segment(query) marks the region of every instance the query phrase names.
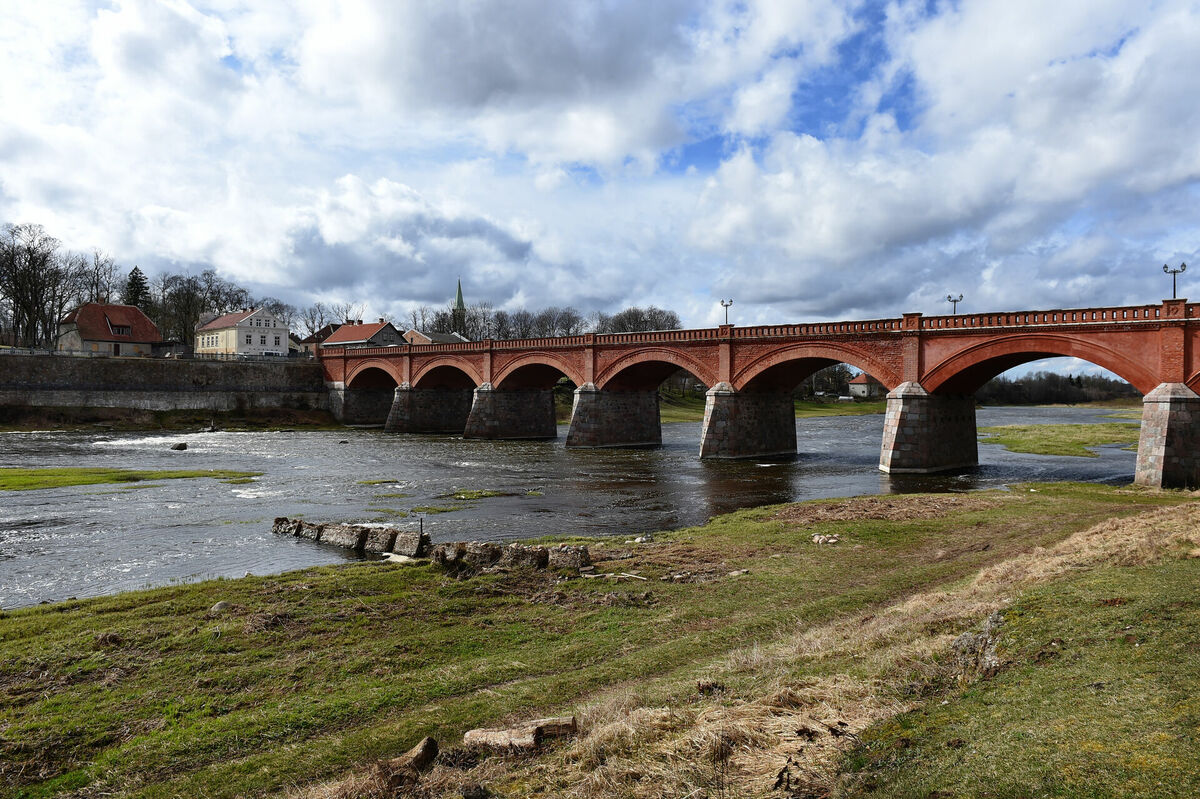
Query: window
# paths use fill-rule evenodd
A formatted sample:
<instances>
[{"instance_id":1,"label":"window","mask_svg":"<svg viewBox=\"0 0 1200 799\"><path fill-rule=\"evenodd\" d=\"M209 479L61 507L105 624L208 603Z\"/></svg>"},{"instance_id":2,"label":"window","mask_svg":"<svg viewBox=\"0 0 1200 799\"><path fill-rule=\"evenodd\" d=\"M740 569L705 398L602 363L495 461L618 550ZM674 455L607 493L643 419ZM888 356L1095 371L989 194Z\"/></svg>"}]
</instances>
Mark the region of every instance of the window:
<instances>
[{"instance_id":1,"label":"window","mask_svg":"<svg viewBox=\"0 0 1200 799\"><path fill-rule=\"evenodd\" d=\"M264 334L263 336L260 336L260 345L264 347L267 343L267 338Z\"/></svg>"},{"instance_id":2,"label":"window","mask_svg":"<svg viewBox=\"0 0 1200 799\"><path fill-rule=\"evenodd\" d=\"M245 342L248 346L252 344L252 335L248 334L247 334L245 338Z\"/></svg>"},{"instance_id":3,"label":"window","mask_svg":"<svg viewBox=\"0 0 1200 799\"><path fill-rule=\"evenodd\" d=\"M274 345L276 346L280 346L281 341L281 337L279 336L275 336L274 339Z\"/></svg>"}]
</instances>

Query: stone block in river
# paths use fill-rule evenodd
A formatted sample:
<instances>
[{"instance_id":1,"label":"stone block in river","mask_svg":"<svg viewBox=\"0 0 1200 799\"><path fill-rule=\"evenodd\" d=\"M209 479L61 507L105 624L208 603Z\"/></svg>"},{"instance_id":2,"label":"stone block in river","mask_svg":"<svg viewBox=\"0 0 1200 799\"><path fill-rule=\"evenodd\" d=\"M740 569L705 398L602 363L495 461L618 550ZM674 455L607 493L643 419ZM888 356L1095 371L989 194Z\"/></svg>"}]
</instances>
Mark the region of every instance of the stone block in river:
<instances>
[{"instance_id":1,"label":"stone block in river","mask_svg":"<svg viewBox=\"0 0 1200 799\"><path fill-rule=\"evenodd\" d=\"M325 525L321 531L319 540L324 543L361 551L364 547L369 532L369 528L353 525Z\"/></svg>"},{"instance_id":2,"label":"stone block in river","mask_svg":"<svg viewBox=\"0 0 1200 799\"><path fill-rule=\"evenodd\" d=\"M510 568L519 567L538 569L546 568L548 561L548 552L544 546L533 546L515 543L504 547L497 565Z\"/></svg>"},{"instance_id":3,"label":"stone block in river","mask_svg":"<svg viewBox=\"0 0 1200 799\"><path fill-rule=\"evenodd\" d=\"M385 553L390 552L397 537L397 530L390 528L368 528L368 530L363 548L365 552L374 553Z\"/></svg>"},{"instance_id":4,"label":"stone block in river","mask_svg":"<svg viewBox=\"0 0 1200 799\"><path fill-rule=\"evenodd\" d=\"M548 567L552 569L563 569L573 571L578 571L584 567L591 565L590 552L586 546L563 545L552 546L548 551Z\"/></svg>"},{"instance_id":5,"label":"stone block in river","mask_svg":"<svg viewBox=\"0 0 1200 799\"><path fill-rule=\"evenodd\" d=\"M322 540L322 531L326 525L297 521L298 527L295 534L296 536L316 541Z\"/></svg>"},{"instance_id":6,"label":"stone block in river","mask_svg":"<svg viewBox=\"0 0 1200 799\"><path fill-rule=\"evenodd\" d=\"M293 520L287 517L276 517L273 523L272 532L281 535L298 535L300 526L303 524L301 520Z\"/></svg>"},{"instance_id":7,"label":"stone block in river","mask_svg":"<svg viewBox=\"0 0 1200 799\"><path fill-rule=\"evenodd\" d=\"M396 537L391 547L391 552L409 557L425 557L429 555L431 547L431 540L429 534L421 532L408 530L398 530Z\"/></svg>"}]
</instances>

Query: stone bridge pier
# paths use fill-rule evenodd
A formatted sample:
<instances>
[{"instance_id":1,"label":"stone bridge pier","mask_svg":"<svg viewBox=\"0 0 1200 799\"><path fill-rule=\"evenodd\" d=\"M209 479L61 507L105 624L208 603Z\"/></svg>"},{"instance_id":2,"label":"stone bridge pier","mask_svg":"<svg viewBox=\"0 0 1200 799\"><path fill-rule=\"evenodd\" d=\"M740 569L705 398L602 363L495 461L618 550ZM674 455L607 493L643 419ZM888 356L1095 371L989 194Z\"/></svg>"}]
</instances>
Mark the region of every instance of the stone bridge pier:
<instances>
[{"instance_id":1,"label":"stone bridge pier","mask_svg":"<svg viewBox=\"0 0 1200 799\"><path fill-rule=\"evenodd\" d=\"M1135 484L1158 488L1200 488L1200 396L1183 383L1162 383L1144 397L1142 420L1135 471Z\"/></svg>"},{"instance_id":2,"label":"stone bridge pier","mask_svg":"<svg viewBox=\"0 0 1200 799\"><path fill-rule=\"evenodd\" d=\"M364 388L336 386L329 389L331 411L338 420L347 425L382 425L388 417L392 401L392 390L388 388L368 387Z\"/></svg>"},{"instance_id":3,"label":"stone bridge pier","mask_svg":"<svg viewBox=\"0 0 1200 799\"><path fill-rule=\"evenodd\" d=\"M571 421L566 444L570 448L645 447L661 446L662 441L659 408L659 396L657 387L647 390L601 390L590 382L575 389Z\"/></svg>"},{"instance_id":4,"label":"stone bridge pier","mask_svg":"<svg viewBox=\"0 0 1200 799\"><path fill-rule=\"evenodd\" d=\"M976 466L978 462L975 404L974 395L940 395L928 393L918 382L904 382L888 394L879 468L888 473L929 473Z\"/></svg>"},{"instance_id":5,"label":"stone bridge pier","mask_svg":"<svg viewBox=\"0 0 1200 799\"><path fill-rule=\"evenodd\" d=\"M797 451L796 419L792 393L788 391L737 391L726 381L717 384L706 393L706 405L702 428L700 457L711 459L733 459L795 455Z\"/></svg>"},{"instance_id":6,"label":"stone bridge pier","mask_svg":"<svg viewBox=\"0 0 1200 799\"><path fill-rule=\"evenodd\" d=\"M402 383L392 392L392 400L384 431L400 433L460 433L464 430L472 405L472 390L459 388L413 388L409 383Z\"/></svg>"},{"instance_id":7,"label":"stone bridge pier","mask_svg":"<svg viewBox=\"0 0 1200 799\"><path fill-rule=\"evenodd\" d=\"M496 389L489 383L485 383L474 389L472 403L463 430L464 438L498 440L553 439L558 435L552 390L539 388Z\"/></svg>"}]
</instances>

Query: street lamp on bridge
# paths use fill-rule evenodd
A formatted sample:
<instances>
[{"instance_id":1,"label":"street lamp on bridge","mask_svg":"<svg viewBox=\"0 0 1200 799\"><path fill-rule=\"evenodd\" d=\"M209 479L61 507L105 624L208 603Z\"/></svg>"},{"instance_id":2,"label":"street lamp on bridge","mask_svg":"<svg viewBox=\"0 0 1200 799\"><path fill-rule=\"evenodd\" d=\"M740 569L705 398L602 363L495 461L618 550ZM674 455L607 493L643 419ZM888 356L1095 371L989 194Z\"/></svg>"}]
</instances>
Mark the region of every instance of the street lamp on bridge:
<instances>
[{"instance_id":1,"label":"street lamp on bridge","mask_svg":"<svg viewBox=\"0 0 1200 799\"><path fill-rule=\"evenodd\" d=\"M1164 273L1172 274L1172 299L1177 299L1177 275L1185 271L1186 271L1186 263L1181 263L1177 269L1172 269L1165 265L1163 267Z\"/></svg>"},{"instance_id":2,"label":"street lamp on bridge","mask_svg":"<svg viewBox=\"0 0 1200 799\"><path fill-rule=\"evenodd\" d=\"M725 325L728 326L729 324L729 308L733 303L732 298L727 300L721 300L719 301L721 305L725 310Z\"/></svg>"},{"instance_id":3,"label":"street lamp on bridge","mask_svg":"<svg viewBox=\"0 0 1200 799\"><path fill-rule=\"evenodd\" d=\"M957 310L957 303L963 301L963 294L960 293L956 298L952 295L947 295L946 300L952 304L952 314L956 314Z\"/></svg>"}]
</instances>

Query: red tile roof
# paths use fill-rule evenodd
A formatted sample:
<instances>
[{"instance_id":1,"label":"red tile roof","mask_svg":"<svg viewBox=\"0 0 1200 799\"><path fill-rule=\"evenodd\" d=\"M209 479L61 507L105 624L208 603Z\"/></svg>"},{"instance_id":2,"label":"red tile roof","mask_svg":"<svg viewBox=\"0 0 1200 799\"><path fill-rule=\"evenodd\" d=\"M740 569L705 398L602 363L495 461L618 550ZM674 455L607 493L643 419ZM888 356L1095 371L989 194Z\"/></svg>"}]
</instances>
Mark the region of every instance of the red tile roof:
<instances>
[{"instance_id":1,"label":"red tile roof","mask_svg":"<svg viewBox=\"0 0 1200 799\"><path fill-rule=\"evenodd\" d=\"M143 343L156 343L162 341L161 333L153 322L138 308L133 306L93 303L87 303L68 314L61 323L75 323L82 340L93 341L105 341ZM129 333L116 333L112 331L127 328Z\"/></svg>"},{"instance_id":2,"label":"red tile roof","mask_svg":"<svg viewBox=\"0 0 1200 799\"><path fill-rule=\"evenodd\" d=\"M229 313L219 316L198 328L198 330L217 330L235 326L238 323L254 313L256 309L250 309Z\"/></svg>"},{"instance_id":3,"label":"red tile roof","mask_svg":"<svg viewBox=\"0 0 1200 799\"><path fill-rule=\"evenodd\" d=\"M355 324L345 324L341 326L321 343L326 346L338 344L359 343L367 341L385 327L389 326L390 322Z\"/></svg>"},{"instance_id":4,"label":"red tile roof","mask_svg":"<svg viewBox=\"0 0 1200 799\"><path fill-rule=\"evenodd\" d=\"M867 384L875 382L871 376L864 372L848 381L851 384Z\"/></svg>"}]
</instances>

